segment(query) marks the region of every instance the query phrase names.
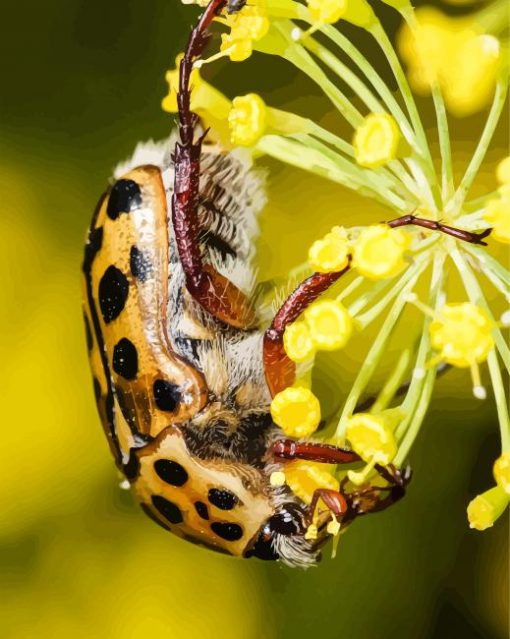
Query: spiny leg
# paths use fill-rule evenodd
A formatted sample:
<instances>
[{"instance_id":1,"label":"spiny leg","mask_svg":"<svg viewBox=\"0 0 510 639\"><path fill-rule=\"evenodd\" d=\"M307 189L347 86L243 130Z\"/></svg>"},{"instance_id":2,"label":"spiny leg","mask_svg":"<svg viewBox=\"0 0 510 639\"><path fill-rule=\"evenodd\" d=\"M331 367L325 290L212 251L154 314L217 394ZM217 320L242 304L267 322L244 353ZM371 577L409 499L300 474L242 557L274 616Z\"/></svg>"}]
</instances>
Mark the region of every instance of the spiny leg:
<instances>
[{"instance_id":1,"label":"spiny leg","mask_svg":"<svg viewBox=\"0 0 510 639\"><path fill-rule=\"evenodd\" d=\"M435 230L451 236L457 239L478 245L488 245L482 240L491 233L492 229L487 229L480 233L475 233L449 226L433 220L417 217L412 214L408 214L385 223L392 228L395 228L408 225L412 225L417 226L431 230Z\"/></svg>"},{"instance_id":2,"label":"spiny leg","mask_svg":"<svg viewBox=\"0 0 510 639\"><path fill-rule=\"evenodd\" d=\"M254 320L253 308L242 292L233 284L209 265L204 265L200 251L199 239L200 229L198 217L199 195L200 160L202 144L205 133L195 141L194 131L198 118L190 109L190 79L195 59L202 54L207 42L208 28L213 20L227 4L227 0L211 0L189 38L185 52L180 64L179 89L177 96L179 111L179 126L180 142L176 143L174 155L175 173L172 203L172 220L178 252L185 275L187 289L202 307L218 319L232 326L243 328L250 326Z\"/></svg>"}]
</instances>

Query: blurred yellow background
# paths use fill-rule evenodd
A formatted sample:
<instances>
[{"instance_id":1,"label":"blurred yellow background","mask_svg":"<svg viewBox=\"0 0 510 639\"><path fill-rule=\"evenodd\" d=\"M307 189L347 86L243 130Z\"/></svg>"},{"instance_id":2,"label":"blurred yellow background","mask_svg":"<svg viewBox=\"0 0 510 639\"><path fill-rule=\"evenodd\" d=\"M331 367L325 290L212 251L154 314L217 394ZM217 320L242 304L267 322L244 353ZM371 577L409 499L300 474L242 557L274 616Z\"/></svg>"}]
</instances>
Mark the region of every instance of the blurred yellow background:
<instances>
[{"instance_id":1,"label":"blurred yellow background","mask_svg":"<svg viewBox=\"0 0 510 639\"><path fill-rule=\"evenodd\" d=\"M2 83L0 103L1 283L0 319L2 419L2 481L0 485L0 636L4 639L47 638L204 639L215 638L434 639L449 637L501 639L507 636L508 596L508 519L483 534L468 530L464 508L471 497L490 485L491 462L499 452L494 406L469 398L470 385L462 371L449 374L439 382L437 396L411 458L415 476L407 498L393 510L357 523L341 541L338 559L330 561L328 549L319 568L302 573L277 564L231 559L183 542L155 526L122 490L95 409L82 328L80 266L84 235L96 202L115 164L127 156L139 140L165 137L174 123L158 106L166 90L164 73L182 46L196 11L175 1L29 0L2 6L0 61ZM377 221L388 217L388 212L342 189L268 161L270 202L263 216L259 258L263 278L282 275L305 257L309 238L322 235L332 224ZM303 106L331 119L316 89L281 62L254 57L241 66L220 64L211 68L207 77L231 95L256 90L271 104L300 110ZM356 368L358 341L335 361L322 357L316 386L326 401L337 402ZM483 120L476 117L452 121L459 169L464 166ZM493 186L493 164L506 153L508 130L502 126L477 190ZM395 16L376 5L386 15L390 30L395 31Z\"/></svg>"}]
</instances>

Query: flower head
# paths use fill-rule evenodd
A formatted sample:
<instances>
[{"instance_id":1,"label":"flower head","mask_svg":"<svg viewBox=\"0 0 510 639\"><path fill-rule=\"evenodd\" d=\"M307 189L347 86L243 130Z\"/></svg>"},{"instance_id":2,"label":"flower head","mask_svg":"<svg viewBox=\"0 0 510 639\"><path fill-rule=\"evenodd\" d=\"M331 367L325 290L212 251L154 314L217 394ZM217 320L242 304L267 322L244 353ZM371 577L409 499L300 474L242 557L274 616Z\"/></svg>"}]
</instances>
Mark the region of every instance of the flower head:
<instances>
[{"instance_id":1,"label":"flower head","mask_svg":"<svg viewBox=\"0 0 510 639\"><path fill-rule=\"evenodd\" d=\"M408 265L404 259L405 252L409 248L411 240L409 234L399 229L392 229L385 225L375 225L363 229L353 244L352 263L359 273L370 279L386 279L396 276Z\"/></svg>"},{"instance_id":2,"label":"flower head","mask_svg":"<svg viewBox=\"0 0 510 639\"><path fill-rule=\"evenodd\" d=\"M489 200L484 211L484 218L493 228L492 237L498 241L508 244L510 243L510 185L505 185L500 188L498 197Z\"/></svg>"},{"instance_id":3,"label":"flower head","mask_svg":"<svg viewBox=\"0 0 510 639\"><path fill-rule=\"evenodd\" d=\"M308 257L308 261L312 269L317 272L338 272L344 269L349 263L350 248L345 229L336 225L324 238L318 240L313 243L309 250Z\"/></svg>"},{"instance_id":4,"label":"flower head","mask_svg":"<svg viewBox=\"0 0 510 639\"><path fill-rule=\"evenodd\" d=\"M398 126L394 119L391 115L384 113L378 114L372 113L365 118L355 131L353 142L356 160L361 166L374 168L383 165L396 158L401 138L401 134Z\"/></svg>"},{"instance_id":5,"label":"flower head","mask_svg":"<svg viewBox=\"0 0 510 639\"><path fill-rule=\"evenodd\" d=\"M305 503L310 504L314 493L318 489L327 489L339 491L339 483L332 473L332 469L322 464L314 462L297 460L290 462L285 466L285 472L286 482L294 494L298 496Z\"/></svg>"},{"instance_id":6,"label":"flower head","mask_svg":"<svg viewBox=\"0 0 510 639\"><path fill-rule=\"evenodd\" d=\"M263 100L257 95L252 93L247 95L234 98L231 109L228 115L228 122L230 129L231 140L233 144L243 146L252 146L263 135L266 125L266 106Z\"/></svg>"},{"instance_id":7,"label":"flower head","mask_svg":"<svg viewBox=\"0 0 510 639\"><path fill-rule=\"evenodd\" d=\"M430 334L433 348L439 351L443 360L452 365L460 367L467 367L476 362L484 361L494 346L494 340L492 334L493 324L483 309L470 303L459 303L455 304L446 304L430 324Z\"/></svg>"},{"instance_id":8,"label":"flower head","mask_svg":"<svg viewBox=\"0 0 510 639\"><path fill-rule=\"evenodd\" d=\"M352 333L352 321L348 312L342 304L335 300L323 300L314 303L304 313L305 322L307 323L314 346L318 349L323 350L334 350L344 347Z\"/></svg>"},{"instance_id":9,"label":"flower head","mask_svg":"<svg viewBox=\"0 0 510 639\"><path fill-rule=\"evenodd\" d=\"M312 337L311 332L307 323L303 321L297 321L286 327L283 338L284 347L287 355L293 361L297 363L303 362L313 356L316 350L316 346Z\"/></svg>"},{"instance_id":10,"label":"flower head","mask_svg":"<svg viewBox=\"0 0 510 639\"><path fill-rule=\"evenodd\" d=\"M396 425L393 413L390 411L385 411L378 415L367 413L356 413L348 419L346 432L346 436L354 451L358 453L366 462L373 462L383 465L389 465L397 453L397 444L393 432Z\"/></svg>"},{"instance_id":11,"label":"flower head","mask_svg":"<svg viewBox=\"0 0 510 639\"><path fill-rule=\"evenodd\" d=\"M510 495L510 451L506 451L494 462L493 472L497 485L501 487L506 493Z\"/></svg>"},{"instance_id":12,"label":"flower head","mask_svg":"<svg viewBox=\"0 0 510 639\"><path fill-rule=\"evenodd\" d=\"M336 22L345 14L349 0L307 0L308 8L313 22L321 24L332 24Z\"/></svg>"},{"instance_id":13,"label":"flower head","mask_svg":"<svg viewBox=\"0 0 510 639\"><path fill-rule=\"evenodd\" d=\"M469 504L467 510L468 521L471 528L481 531L491 527L504 511L510 500L510 496L500 486L496 486L473 499Z\"/></svg>"},{"instance_id":14,"label":"flower head","mask_svg":"<svg viewBox=\"0 0 510 639\"><path fill-rule=\"evenodd\" d=\"M274 397L271 404L271 415L273 420L283 431L287 436L302 437L306 437L311 435L317 428L319 424L321 416L320 405L318 400L314 394L308 389L303 387L289 387L278 393Z\"/></svg>"}]
</instances>

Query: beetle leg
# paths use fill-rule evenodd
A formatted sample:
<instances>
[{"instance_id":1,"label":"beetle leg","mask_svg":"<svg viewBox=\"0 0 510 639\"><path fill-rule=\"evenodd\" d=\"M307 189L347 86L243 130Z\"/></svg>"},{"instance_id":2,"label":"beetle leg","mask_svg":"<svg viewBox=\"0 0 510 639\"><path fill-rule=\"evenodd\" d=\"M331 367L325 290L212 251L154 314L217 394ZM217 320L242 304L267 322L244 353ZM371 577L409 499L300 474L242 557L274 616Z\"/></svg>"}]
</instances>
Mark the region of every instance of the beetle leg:
<instances>
[{"instance_id":1,"label":"beetle leg","mask_svg":"<svg viewBox=\"0 0 510 639\"><path fill-rule=\"evenodd\" d=\"M270 452L275 458L291 460L295 460L299 459L329 464L345 464L360 461L360 456L353 451L335 446L318 442L299 442L289 439L281 439L275 441L271 447Z\"/></svg>"},{"instance_id":2,"label":"beetle leg","mask_svg":"<svg viewBox=\"0 0 510 639\"><path fill-rule=\"evenodd\" d=\"M204 265L200 251L199 240L200 227L198 217L200 158L203 139L205 134L195 140L194 132L197 116L190 109L190 78L195 59L202 54L207 41L208 28L214 18L226 5L226 0L211 0L197 24L191 32L184 55L180 63L179 90L177 96L179 111L179 128L180 140L176 145L173 159L175 167L174 190L172 201L172 220L178 253L185 275L187 289L197 302L214 317L234 327L246 328L253 324L255 316L251 305L244 294L236 286L210 266Z\"/></svg>"},{"instance_id":3,"label":"beetle leg","mask_svg":"<svg viewBox=\"0 0 510 639\"><path fill-rule=\"evenodd\" d=\"M310 505L308 506L305 518L305 522L308 526L313 523L314 516L320 499L321 499L328 509L330 511L334 514L337 519L342 519L347 512L349 507L346 498L341 492L330 489L319 488L314 491Z\"/></svg>"},{"instance_id":4,"label":"beetle leg","mask_svg":"<svg viewBox=\"0 0 510 639\"><path fill-rule=\"evenodd\" d=\"M341 271L332 273L315 273L299 284L283 304L273 319L271 324L264 334L263 349L263 358L266 380L272 396L279 392L293 383L295 374L295 365L287 356L283 347L283 335L286 327L294 322L300 314L324 292L329 288L345 273L350 269L349 265Z\"/></svg>"},{"instance_id":5,"label":"beetle leg","mask_svg":"<svg viewBox=\"0 0 510 639\"><path fill-rule=\"evenodd\" d=\"M392 228L395 228L408 225L414 225L431 230L435 230L451 236L458 239L477 245L488 245L482 240L491 233L492 229L489 228L479 233L475 233L449 226L433 220L417 217L412 214L408 214L385 223Z\"/></svg>"}]
</instances>

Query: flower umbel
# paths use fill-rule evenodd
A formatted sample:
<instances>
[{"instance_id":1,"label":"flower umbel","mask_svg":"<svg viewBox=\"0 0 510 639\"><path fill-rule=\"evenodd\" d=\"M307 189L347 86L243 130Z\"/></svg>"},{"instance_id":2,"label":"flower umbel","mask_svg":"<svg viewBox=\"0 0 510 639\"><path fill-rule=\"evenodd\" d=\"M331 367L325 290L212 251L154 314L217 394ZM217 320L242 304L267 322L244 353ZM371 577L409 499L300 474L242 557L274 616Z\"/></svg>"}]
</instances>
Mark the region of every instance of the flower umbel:
<instances>
[{"instance_id":1,"label":"flower umbel","mask_svg":"<svg viewBox=\"0 0 510 639\"><path fill-rule=\"evenodd\" d=\"M284 348L290 360L312 368L316 352L351 348L353 328L360 335L369 327L377 327L352 356L361 359L355 379L346 391L346 400L318 434L340 444L348 443L366 464L359 470L349 470L347 478L358 487L373 479L376 467L403 466L422 425L433 393L438 364L470 369L475 397L485 399L488 394L481 382L480 363L491 385L497 411L503 453L493 466L497 486L472 500L467 512L471 527L481 530L493 524L508 503L510 422L504 371L510 371L510 351L498 318L510 301L510 275L497 248L498 242L510 244L510 158L502 157L496 172L498 187L475 197L471 193L505 107L509 80L502 53L508 22L508 12L473 8L468 17L454 18L428 6L415 10L408 0L384 0L403 20L398 45L407 67L407 75L380 20L366 0L264 0L233 15L218 19L225 29L220 54L235 60L246 59L254 51L281 58L312 80L328 101L330 112L321 122L270 106L256 91L233 99L226 113L220 103L216 115L229 120L230 144L249 147L256 157L266 155L357 192L362 209L372 200L385 207L387 215L374 216L370 225L336 226L324 236L311 237L307 263L314 273L346 275L325 298L317 300L284 333ZM320 403L310 389L296 385L276 394L271 405L272 418L288 437L308 437L317 430L321 417ZM452 151L449 114L460 117L487 109L480 135L463 170L464 159ZM353 23L371 36L393 77L389 83L341 27L344 21ZM436 158L411 89L422 95L431 95L439 144ZM382 372L385 381L371 409L358 412L376 375ZM284 473L302 494L312 472L296 465L294 476ZM200 98L197 78L196 111L211 115L212 97ZM340 223L344 222L340 201L331 202ZM318 538L315 522L307 530L308 539ZM328 478L342 477L341 468Z\"/></svg>"}]
</instances>

